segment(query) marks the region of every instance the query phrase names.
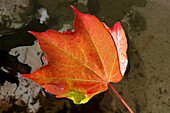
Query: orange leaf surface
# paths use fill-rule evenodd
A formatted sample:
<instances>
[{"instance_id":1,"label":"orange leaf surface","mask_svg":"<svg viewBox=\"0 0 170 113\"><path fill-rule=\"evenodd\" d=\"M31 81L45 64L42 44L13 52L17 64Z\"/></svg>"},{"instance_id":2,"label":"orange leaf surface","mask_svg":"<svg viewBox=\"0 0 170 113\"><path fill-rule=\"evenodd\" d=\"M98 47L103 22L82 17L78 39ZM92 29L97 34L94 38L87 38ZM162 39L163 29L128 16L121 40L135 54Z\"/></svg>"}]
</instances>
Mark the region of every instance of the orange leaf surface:
<instances>
[{"instance_id":1,"label":"orange leaf surface","mask_svg":"<svg viewBox=\"0 0 170 113\"><path fill-rule=\"evenodd\" d=\"M108 83L111 82L115 83L119 82L122 78L126 69L127 63L127 57L126 53L127 47L127 43L125 33L118 21L111 29L102 23L94 16L87 14L80 13L78 10L72 7L75 13L74 32L67 31L63 33L51 30L46 30L48 31L42 33L30 32L32 34L38 39L40 46L42 50L46 55L46 59L48 64L42 67L38 70L31 74L25 74L21 76L28 78L32 80L44 88L49 92L56 95L58 97L66 97L72 99L76 104L85 103L91 98L95 95L108 89Z\"/></svg>"}]
</instances>

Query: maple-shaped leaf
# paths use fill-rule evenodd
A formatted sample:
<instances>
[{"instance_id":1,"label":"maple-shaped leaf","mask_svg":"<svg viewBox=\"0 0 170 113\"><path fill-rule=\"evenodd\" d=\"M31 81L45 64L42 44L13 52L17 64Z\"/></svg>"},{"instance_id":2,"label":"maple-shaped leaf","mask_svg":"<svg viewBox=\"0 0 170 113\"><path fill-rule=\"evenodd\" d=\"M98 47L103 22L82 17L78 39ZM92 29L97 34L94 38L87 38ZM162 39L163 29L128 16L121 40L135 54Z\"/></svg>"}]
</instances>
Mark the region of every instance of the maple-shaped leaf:
<instances>
[{"instance_id":1,"label":"maple-shaped leaf","mask_svg":"<svg viewBox=\"0 0 170 113\"><path fill-rule=\"evenodd\" d=\"M75 13L74 32L67 31L63 33L51 30L46 30L48 31L42 33L30 32L32 34L38 39L40 46L42 50L46 55L47 65L43 66L38 70L31 74L25 74L21 76L28 78L32 80L45 89L49 92L56 95L58 97L66 97L73 100L77 104L85 103L91 98L95 95L104 91L108 90L108 85L110 86L109 82L118 83L122 78L126 69L127 63L127 57L126 53L127 47L127 42L126 38L125 33L118 21L110 30L105 24L101 22L94 16L87 14L80 13L79 11L72 6Z\"/></svg>"}]
</instances>

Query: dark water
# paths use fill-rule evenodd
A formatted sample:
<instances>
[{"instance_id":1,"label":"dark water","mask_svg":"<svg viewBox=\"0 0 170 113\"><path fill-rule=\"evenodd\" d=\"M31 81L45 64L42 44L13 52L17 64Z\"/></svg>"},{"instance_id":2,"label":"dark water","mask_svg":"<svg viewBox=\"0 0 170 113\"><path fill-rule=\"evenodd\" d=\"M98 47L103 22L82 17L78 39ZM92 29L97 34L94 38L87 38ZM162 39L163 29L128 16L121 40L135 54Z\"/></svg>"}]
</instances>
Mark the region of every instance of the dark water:
<instances>
[{"instance_id":1,"label":"dark water","mask_svg":"<svg viewBox=\"0 0 170 113\"><path fill-rule=\"evenodd\" d=\"M116 84L112 84L129 105L135 113L152 113L156 108L146 107L148 106L153 106L149 104L149 93L147 93L151 91L146 89L151 86L147 81L152 81L146 76L149 76L147 71L145 72L147 66L142 54L139 51L142 47L138 49L135 49L146 43L139 42L147 42L146 44L151 43L151 41L145 41L148 39L139 39L144 31L147 30L147 23L145 18L142 13L135 9L131 7L146 8L146 7L148 1L144 0L88 0L87 4L84 0L80 0L85 2L80 3L79 0L43 0L45 1L38 0L35 1L31 1L28 7L22 6L23 4L15 7L10 16L9 14L7 17L3 15L3 23L0 23L0 67L1 65L0 74L1 77L0 82L0 87L4 85L5 81L16 84L17 86L21 85L17 76L16 77L17 72L22 73L31 73L31 69L36 68L24 63L19 61L17 57L21 55L13 56L8 53L12 50L11 49L19 47L32 46L36 39L36 38L27 32L31 31L42 32L48 30L48 29L59 30L63 27L64 24L70 25L66 30L72 30L74 17L73 11L70 6L71 5L77 8L80 12L87 13L94 15L101 21L106 23L110 28L118 21L120 21L126 33L128 41L128 56L129 62L125 76L121 82ZM93 97L88 103L81 105L77 105L73 104L71 100L65 99L58 99L53 95L47 92L46 91L44 95L42 90L35 99L34 97L34 102L38 100L39 102L38 108L33 112L46 113L88 113L127 113L129 112L114 93L109 89L109 90ZM1 111L1 107L4 113L9 112L28 112L28 102L19 104L16 105L15 92L13 96L10 95L6 97L12 99L9 101L4 101L8 104L12 104L12 106L7 106L9 107L3 110L4 106L0 107L0 113ZM21 23L24 23L22 27L16 29L8 27L8 20L11 26L13 22L16 23L15 19L10 20L8 16L15 17L16 11L19 10L26 11L23 13L18 13L22 19ZM46 8L49 17L42 25L40 22L40 17L43 16L38 13L39 8ZM168 105L168 101L163 101L164 99L161 101L167 104L167 105L157 103L166 110ZM149 37L156 37L153 33L146 35ZM2 67L7 69L9 73L6 73ZM166 91L168 90L164 89L164 94L167 95ZM155 77L154 81L161 79ZM152 100L156 105L157 100L156 102L153 98ZM1 4L3 0L0 0ZM153 70L157 70L154 67ZM157 82L153 83L157 85ZM0 91L4 91L1 88ZM3 11L1 7L1 12ZM33 105L35 103L30 103ZM131 38L135 40L129 39ZM162 88L161 91L162 95ZM167 30L168 33L168 27Z\"/></svg>"}]
</instances>

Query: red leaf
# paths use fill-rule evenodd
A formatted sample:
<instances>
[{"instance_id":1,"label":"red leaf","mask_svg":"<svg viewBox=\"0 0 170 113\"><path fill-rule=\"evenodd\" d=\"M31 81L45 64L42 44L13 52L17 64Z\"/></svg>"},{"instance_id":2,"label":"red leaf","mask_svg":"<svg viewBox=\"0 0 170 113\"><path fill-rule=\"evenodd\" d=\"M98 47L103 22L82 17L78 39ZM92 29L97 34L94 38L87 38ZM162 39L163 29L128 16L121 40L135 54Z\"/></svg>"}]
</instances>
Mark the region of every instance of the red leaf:
<instances>
[{"instance_id":1,"label":"red leaf","mask_svg":"<svg viewBox=\"0 0 170 113\"><path fill-rule=\"evenodd\" d=\"M51 30L41 33L31 32L38 40L42 50L46 55L46 59L48 64L42 67L38 70L31 74L21 75L32 80L50 92L58 97L67 97L73 100L75 104L85 103L91 98L95 95L99 93L107 90L109 82L119 82L122 78L126 69L127 63L127 57L126 53L127 47L127 43L125 33L118 21L111 29L102 23L94 16L87 14L80 13L78 10L72 7L75 13L74 32L68 32L62 33L55 31Z\"/></svg>"}]
</instances>

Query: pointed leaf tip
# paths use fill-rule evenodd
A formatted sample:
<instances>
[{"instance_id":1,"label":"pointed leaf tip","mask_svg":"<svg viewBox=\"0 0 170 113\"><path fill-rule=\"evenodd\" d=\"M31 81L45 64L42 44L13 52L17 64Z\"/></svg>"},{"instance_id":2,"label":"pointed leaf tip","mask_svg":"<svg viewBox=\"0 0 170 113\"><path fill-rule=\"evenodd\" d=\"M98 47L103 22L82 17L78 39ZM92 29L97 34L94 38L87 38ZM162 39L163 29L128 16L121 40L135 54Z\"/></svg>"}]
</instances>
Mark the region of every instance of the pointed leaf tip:
<instances>
[{"instance_id":1,"label":"pointed leaf tip","mask_svg":"<svg viewBox=\"0 0 170 113\"><path fill-rule=\"evenodd\" d=\"M69 5L73 8L76 8L72 5Z\"/></svg>"},{"instance_id":2,"label":"pointed leaf tip","mask_svg":"<svg viewBox=\"0 0 170 113\"><path fill-rule=\"evenodd\" d=\"M33 31L29 31L27 32L33 35L36 35L38 33Z\"/></svg>"},{"instance_id":3,"label":"pointed leaf tip","mask_svg":"<svg viewBox=\"0 0 170 113\"><path fill-rule=\"evenodd\" d=\"M45 33L46 32L38 33L40 32L29 31L27 32L33 35L38 39L38 37Z\"/></svg>"},{"instance_id":4,"label":"pointed leaf tip","mask_svg":"<svg viewBox=\"0 0 170 113\"><path fill-rule=\"evenodd\" d=\"M23 74L20 76L30 79L30 76L29 78L30 74Z\"/></svg>"},{"instance_id":5,"label":"pointed leaf tip","mask_svg":"<svg viewBox=\"0 0 170 113\"><path fill-rule=\"evenodd\" d=\"M80 13L75 7L71 5L72 8L75 14L78 13Z\"/></svg>"},{"instance_id":6,"label":"pointed leaf tip","mask_svg":"<svg viewBox=\"0 0 170 113\"><path fill-rule=\"evenodd\" d=\"M73 10L78 10L73 6L71 4L71 6Z\"/></svg>"},{"instance_id":7,"label":"pointed leaf tip","mask_svg":"<svg viewBox=\"0 0 170 113\"><path fill-rule=\"evenodd\" d=\"M120 21L117 21L115 25L120 25Z\"/></svg>"},{"instance_id":8,"label":"pointed leaf tip","mask_svg":"<svg viewBox=\"0 0 170 113\"><path fill-rule=\"evenodd\" d=\"M32 34L33 31L28 31L28 33Z\"/></svg>"},{"instance_id":9,"label":"pointed leaf tip","mask_svg":"<svg viewBox=\"0 0 170 113\"><path fill-rule=\"evenodd\" d=\"M20 76L25 77L26 77L26 74L23 74Z\"/></svg>"},{"instance_id":10,"label":"pointed leaf tip","mask_svg":"<svg viewBox=\"0 0 170 113\"><path fill-rule=\"evenodd\" d=\"M115 24L111 29L111 30L115 29L119 30L123 29L120 23L120 21L116 22Z\"/></svg>"}]
</instances>

